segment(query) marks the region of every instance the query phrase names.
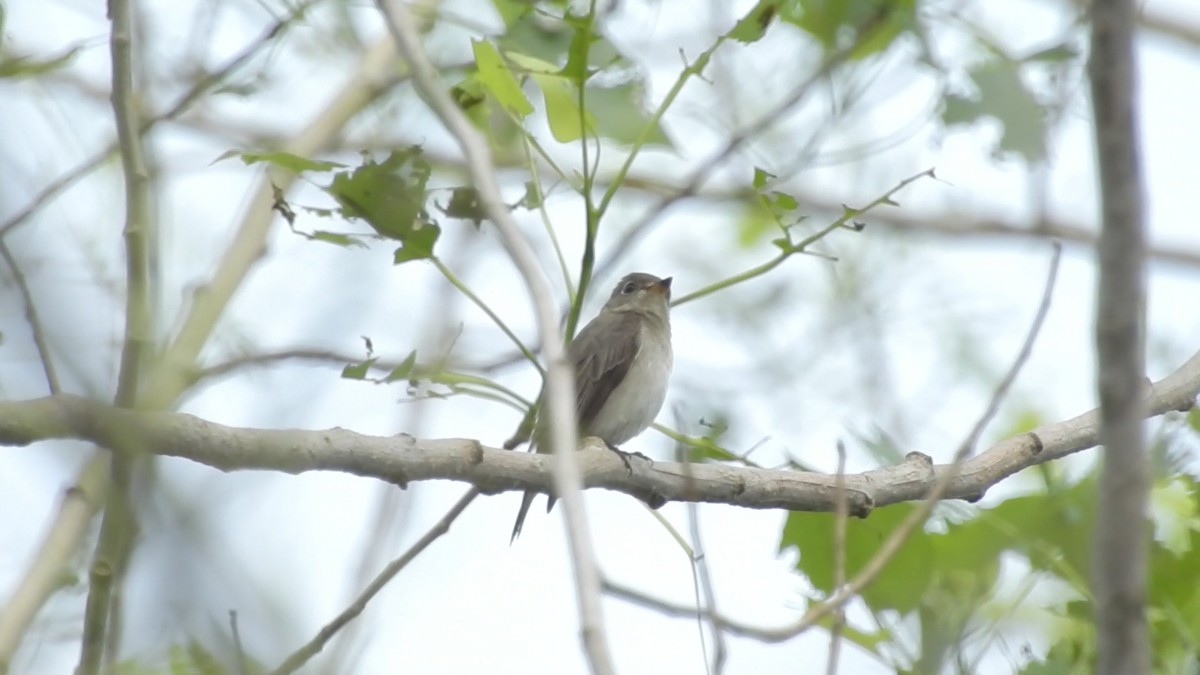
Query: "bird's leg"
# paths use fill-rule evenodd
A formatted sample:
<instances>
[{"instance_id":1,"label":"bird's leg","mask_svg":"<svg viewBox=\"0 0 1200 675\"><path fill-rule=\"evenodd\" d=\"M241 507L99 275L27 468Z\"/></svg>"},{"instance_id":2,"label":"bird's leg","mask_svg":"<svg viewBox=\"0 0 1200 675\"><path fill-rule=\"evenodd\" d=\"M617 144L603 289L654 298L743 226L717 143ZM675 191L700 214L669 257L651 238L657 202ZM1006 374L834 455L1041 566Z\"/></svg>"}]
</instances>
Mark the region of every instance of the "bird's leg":
<instances>
[{"instance_id":1,"label":"bird's leg","mask_svg":"<svg viewBox=\"0 0 1200 675\"><path fill-rule=\"evenodd\" d=\"M635 456L653 464L651 459L645 455L639 452L625 452L615 445L605 440L604 442L606 447L620 458L631 476L633 472L632 467L630 462L630 458Z\"/></svg>"}]
</instances>

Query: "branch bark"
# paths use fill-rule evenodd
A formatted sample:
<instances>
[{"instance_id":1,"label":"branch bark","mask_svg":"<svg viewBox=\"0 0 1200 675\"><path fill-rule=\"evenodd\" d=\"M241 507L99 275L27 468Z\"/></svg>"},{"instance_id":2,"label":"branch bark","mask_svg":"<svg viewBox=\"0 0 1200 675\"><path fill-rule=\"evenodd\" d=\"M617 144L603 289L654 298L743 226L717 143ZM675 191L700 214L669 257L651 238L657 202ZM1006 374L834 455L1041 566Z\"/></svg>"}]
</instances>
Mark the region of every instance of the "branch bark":
<instances>
[{"instance_id":1,"label":"branch bark","mask_svg":"<svg viewBox=\"0 0 1200 675\"><path fill-rule=\"evenodd\" d=\"M1100 184L1102 227L1097 251L1099 267L1096 330L1101 421L1100 438L1104 446L1093 554L1092 586L1095 602L1098 675L1137 675L1151 672L1149 629L1146 611L1148 554L1146 513L1149 493L1149 459L1146 452L1143 425L1145 402L1141 394L1145 365L1143 330L1145 322L1145 248L1143 192L1138 143L1136 68L1133 33L1137 12L1133 0L1096 0L1092 7L1092 36L1089 68Z\"/></svg>"},{"instance_id":2,"label":"branch bark","mask_svg":"<svg viewBox=\"0 0 1200 675\"><path fill-rule=\"evenodd\" d=\"M148 453L185 458L225 471L255 469L287 472L338 471L403 484L424 480L452 480L472 484L485 494L531 489L546 492L553 489L552 457L487 447L472 439L419 439L408 436L373 437L338 428L320 431L247 429L224 426L181 413L131 411L69 394L17 402L0 402L0 445L25 445L49 439L82 439L125 452ZM630 473L619 458L590 439L577 454L585 486L621 491L655 505L667 501L723 503L747 508L834 511L837 492L837 476L808 472L738 467L729 465L634 461ZM962 462L947 486L944 497L976 501L1001 480L1032 465L1059 459L1099 444L1100 411L1094 410L1000 441L983 452ZM862 517L878 506L925 498L940 476L953 469L953 464L934 464L921 453L911 453L903 464L844 476L849 513ZM1198 351L1178 370L1149 387L1143 410L1149 416L1192 409L1200 389L1200 355Z\"/></svg>"}]
</instances>

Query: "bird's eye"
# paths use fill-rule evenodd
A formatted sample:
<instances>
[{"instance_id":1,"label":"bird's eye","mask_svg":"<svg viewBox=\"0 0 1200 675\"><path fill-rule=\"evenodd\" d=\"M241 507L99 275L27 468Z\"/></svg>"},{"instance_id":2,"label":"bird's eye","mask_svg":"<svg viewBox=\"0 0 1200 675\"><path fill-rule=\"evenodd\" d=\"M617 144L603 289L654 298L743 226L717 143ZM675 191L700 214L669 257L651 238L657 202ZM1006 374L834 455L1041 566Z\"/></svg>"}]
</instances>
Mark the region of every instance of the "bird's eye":
<instances>
[{"instance_id":1,"label":"bird's eye","mask_svg":"<svg viewBox=\"0 0 1200 675\"><path fill-rule=\"evenodd\" d=\"M630 281L624 284L621 289L621 293L625 295L631 294L637 289L637 285L634 282Z\"/></svg>"}]
</instances>

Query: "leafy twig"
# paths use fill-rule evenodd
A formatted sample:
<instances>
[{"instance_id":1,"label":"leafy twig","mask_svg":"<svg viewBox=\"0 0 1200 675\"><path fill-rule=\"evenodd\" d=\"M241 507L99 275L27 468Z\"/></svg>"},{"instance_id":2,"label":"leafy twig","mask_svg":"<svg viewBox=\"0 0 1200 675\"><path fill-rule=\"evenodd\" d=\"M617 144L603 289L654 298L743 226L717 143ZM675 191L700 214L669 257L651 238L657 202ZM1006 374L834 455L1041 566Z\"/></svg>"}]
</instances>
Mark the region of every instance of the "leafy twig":
<instances>
[{"instance_id":1,"label":"leafy twig","mask_svg":"<svg viewBox=\"0 0 1200 675\"><path fill-rule=\"evenodd\" d=\"M789 238L779 242L781 250L773 259L743 272L704 287L674 300L671 306L677 306L706 296L765 274L784 262L793 255L806 252L807 247L839 228L848 227L855 229L851 224L854 219L881 205L895 205L892 196L913 182L923 177L934 177L934 170L931 168L904 179L890 189L861 208L843 207L843 212L841 216L816 232L796 242L791 242Z\"/></svg>"}]
</instances>

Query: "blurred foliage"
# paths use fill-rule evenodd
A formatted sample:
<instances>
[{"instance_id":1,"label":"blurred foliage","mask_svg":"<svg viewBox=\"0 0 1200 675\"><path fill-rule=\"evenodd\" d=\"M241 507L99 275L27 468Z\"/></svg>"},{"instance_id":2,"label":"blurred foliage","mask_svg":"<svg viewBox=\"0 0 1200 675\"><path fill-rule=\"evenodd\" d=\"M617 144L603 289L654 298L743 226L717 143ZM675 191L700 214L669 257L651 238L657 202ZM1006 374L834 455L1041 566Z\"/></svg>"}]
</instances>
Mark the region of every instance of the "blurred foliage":
<instances>
[{"instance_id":1,"label":"blurred foliage","mask_svg":"<svg viewBox=\"0 0 1200 675\"><path fill-rule=\"evenodd\" d=\"M972 661L1015 634L1028 641L1031 635L1043 635L1050 649L1042 658L1033 656L1039 649L1026 645L1023 674L1093 672L1096 645L1089 585L1092 534L1095 528L1097 474L1093 471L1074 483L1049 482L1042 490L1005 500L987 508L972 509L969 517L944 516L911 536L878 577L859 596L876 622L846 637L900 672L937 673L954 663L958 672L976 672ZM1194 646L1200 642L1200 484L1194 476L1177 473L1158 476L1152 493L1154 536L1151 544L1149 600L1155 667L1159 673L1195 672L1200 665ZM791 513L780 538L780 550L798 549L797 569L813 585L818 599L833 594L833 516L820 513ZM845 578L852 579L876 553L880 545L917 505L908 503L879 508L864 519L847 520ZM900 658L910 640L893 626L916 619L921 650ZM1050 601L1027 602L1037 588ZM1036 467L1026 471L1048 476Z\"/></svg>"},{"instance_id":2,"label":"blurred foliage","mask_svg":"<svg viewBox=\"0 0 1200 675\"><path fill-rule=\"evenodd\" d=\"M113 675L260 675L268 671L263 665L243 654L235 655L242 663L233 667L226 666L212 651L199 642L191 641L185 644L177 644L170 647L166 656L161 662L153 662L147 659L131 659L114 664Z\"/></svg>"}]
</instances>

